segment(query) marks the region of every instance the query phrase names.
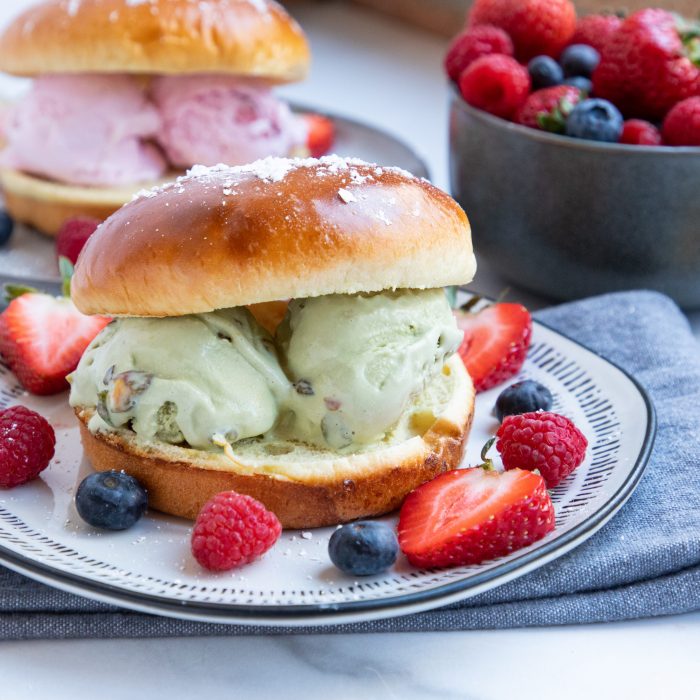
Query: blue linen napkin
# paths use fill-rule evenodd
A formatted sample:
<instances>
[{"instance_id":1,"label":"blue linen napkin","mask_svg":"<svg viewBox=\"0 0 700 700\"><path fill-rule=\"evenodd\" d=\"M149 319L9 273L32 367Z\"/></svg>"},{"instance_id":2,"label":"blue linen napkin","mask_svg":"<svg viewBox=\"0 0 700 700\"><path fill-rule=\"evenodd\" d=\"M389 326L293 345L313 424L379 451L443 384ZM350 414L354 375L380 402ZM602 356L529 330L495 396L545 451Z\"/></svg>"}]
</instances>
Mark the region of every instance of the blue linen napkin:
<instances>
[{"instance_id":1,"label":"blue linen napkin","mask_svg":"<svg viewBox=\"0 0 700 700\"><path fill-rule=\"evenodd\" d=\"M700 609L700 346L693 337L685 317L671 300L654 292L615 293L540 311L536 317L628 370L646 387L657 409L658 431L655 446L646 472L633 496L618 514L592 538L568 554L535 572L461 603L423 613L371 622L319 628L268 628L219 625L176 620L126 611L57 591L0 567L0 639L143 637L327 632L380 632L458 630L598 622L681 613Z\"/></svg>"}]
</instances>

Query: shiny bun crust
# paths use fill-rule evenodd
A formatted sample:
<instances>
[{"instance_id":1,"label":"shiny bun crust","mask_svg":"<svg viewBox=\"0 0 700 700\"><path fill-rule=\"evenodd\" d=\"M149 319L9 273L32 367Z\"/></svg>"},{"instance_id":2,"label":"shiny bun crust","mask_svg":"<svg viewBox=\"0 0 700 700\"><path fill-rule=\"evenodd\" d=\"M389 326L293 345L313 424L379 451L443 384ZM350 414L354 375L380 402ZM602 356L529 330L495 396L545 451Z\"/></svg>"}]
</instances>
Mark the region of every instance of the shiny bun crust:
<instances>
[{"instance_id":1,"label":"shiny bun crust","mask_svg":"<svg viewBox=\"0 0 700 700\"><path fill-rule=\"evenodd\" d=\"M282 299L405 288L433 288L470 282L476 268L467 216L454 200L436 187L399 169L378 167L361 161L333 156L317 160L268 158L248 166L208 168L197 167L176 182L141 194L105 221L87 243L77 263L72 283L72 299L83 313L134 316L177 316Z\"/></svg>"},{"instance_id":2,"label":"shiny bun crust","mask_svg":"<svg viewBox=\"0 0 700 700\"><path fill-rule=\"evenodd\" d=\"M13 21L0 37L0 70L17 75L30 76L48 73L74 73L79 72L165 74L221 73L261 78L276 82L289 82L303 79L307 73L310 55L308 45L300 26L273 0L61 0L45 2L27 10Z\"/></svg>"},{"instance_id":3,"label":"shiny bun crust","mask_svg":"<svg viewBox=\"0 0 700 700\"><path fill-rule=\"evenodd\" d=\"M130 431L92 434L87 427L92 411L77 409L83 446L86 456L96 471L106 471L118 467L139 480L148 491L150 508L194 520L205 502L221 491L234 490L256 498L277 515L284 528L309 528L333 525L365 517L377 516L398 509L410 491L443 472L457 468L461 462L472 422L474 407L474 387L459 357L454 355L448 363L455 379L451 399L445 409L425 434L388 447L380 447L369 452L344 457L330 454L326 459L310 458L305 461L303 451L296 461L294 475L286 474L284 466L269 455L264 464L252 472L243 461L237 466L221 455L159 443L146 445L139 443Z\"/></svg>"}]
</instances>

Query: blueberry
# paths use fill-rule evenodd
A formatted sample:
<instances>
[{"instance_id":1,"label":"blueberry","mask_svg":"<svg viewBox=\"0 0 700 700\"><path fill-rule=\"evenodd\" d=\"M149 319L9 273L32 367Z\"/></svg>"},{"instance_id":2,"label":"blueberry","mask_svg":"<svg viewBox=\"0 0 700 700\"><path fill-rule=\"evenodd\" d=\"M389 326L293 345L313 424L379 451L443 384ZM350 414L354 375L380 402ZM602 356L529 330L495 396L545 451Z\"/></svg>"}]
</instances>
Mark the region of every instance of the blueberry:
<instances>
[{"instance_id":1,"label":"blueberry","mask_svg":"<svg viewBox=\"0 0 700 700\"><path fill-rule=\"evenodd\" d=\"M94 527L110 530L121 530L130 528L140 519L147 507L147 492L136 479L123 472L113 470L91 474L80 483L75 496L76 507L81 518Z\"/></svg>"},{"instance_id":2,"label":"blueberry","mask_svg":"<svg viewBox=\"0 0 700 700\"><path fill-rule=\"evenodd\" d=\"M379 574L391 566L396 560L398 553L398 541L392 528L380 522L370 521L361 521L344 525L333 533L329 542L329 553L332 563L345 573L356 576L365 576Z\"/></svg>"},{"instance_id":3,"label":"blueberry","mask_svg":"<svg viewBox=\"0 0 700 700\"><path fill-rule=\"evenodd\" d=\"M574 76L564 80L563 83L565 85L569 85L577 88L587 95L591 95L592 91L592 83L590 79L580 76Z\"/></svg>"},{"instance_id":4,"label":"blueberry","mask_svg":"<svg viewBox=\"0 0 700 700\"><path fill-rule=\"evenodd\" d=\"M558 85L562 82L564 75L561 67L555 60L548 56L544 55L540 55L535 57L528 62L528 70L532 84L532 89L535 90Z\"/></svg>"},{"instance_id":5,"label":"blueberry","mask_svg":"<svg viewBox=\"0 0 700 700\"><path fill-rule=\"evenodd\" d=\"M495 409L498 420L502 422L505 416L531 412L539 410L550 410L554 399L548 388L533 380L525 380L514 384L504 390L497 399Z\"/></svg>"},{"instance_id":6,"label":"blueberry","mask_svg":"<svg viewBox=\"0 0 700 700\"><path fill-rule=\"evenodd\" d=\"M13 232L14 226L14 221L7 212L0 210L0 246L4 246L9 240Z\"/></svg>"},{"instance_id":7,"label":"blueberry","mask_svg":"<svg viewBox=\"0 0 700 700\"><path fill-rule=\"evenodd\" d=\"M574 108L568 118L564 132L569 136L577 138L606 142L618 142L623 128L623 117L617 108L607 100L599 99L587 99L578 103Z\"/></svg>"},{"instance_id":8,"label":"blueberry","mask_svg":"<svg viewBox=\"0 0 700 700\"><path fill-rule=\"evenodd\" d=\"M574 44L565 49L560 58L560 62L565 77L581 76L589 79L600 61L600 55L598 51L592 47L584 44Z\"/></svg>"}]
</instances>

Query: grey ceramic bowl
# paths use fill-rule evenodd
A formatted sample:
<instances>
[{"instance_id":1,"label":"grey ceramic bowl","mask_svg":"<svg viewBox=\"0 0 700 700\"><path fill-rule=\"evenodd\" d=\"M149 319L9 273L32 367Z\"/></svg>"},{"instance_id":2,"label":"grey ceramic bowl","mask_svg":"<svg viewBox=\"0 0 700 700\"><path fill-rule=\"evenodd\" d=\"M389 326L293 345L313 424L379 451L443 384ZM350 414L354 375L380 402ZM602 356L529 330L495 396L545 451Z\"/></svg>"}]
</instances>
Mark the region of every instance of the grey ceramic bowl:
<instances>
[{"instance_id":1,"label":"grey ceramic bowl","mask_svg":"<svg viewBox=\"0 0 700 700\"><path fill-rule=\"evenodd\" d=\"M570 299L608 291L648 287L668 294L685 307L700 308L700 148L642 147L578 140L522 127L470 107L452 89L450 116L450 171L452 193L468 213L472 226L475 251L507 279L532 291L559 299Z\"/></svg>"}]
</instances>

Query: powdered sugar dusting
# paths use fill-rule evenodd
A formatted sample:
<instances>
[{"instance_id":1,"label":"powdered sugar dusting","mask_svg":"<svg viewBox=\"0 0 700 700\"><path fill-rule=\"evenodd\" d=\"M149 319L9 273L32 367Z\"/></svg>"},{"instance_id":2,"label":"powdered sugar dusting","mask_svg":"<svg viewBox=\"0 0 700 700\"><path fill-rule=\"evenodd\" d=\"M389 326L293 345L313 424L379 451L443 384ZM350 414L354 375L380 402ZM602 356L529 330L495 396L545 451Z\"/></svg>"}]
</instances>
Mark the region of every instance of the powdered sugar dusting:
<instances>
[{"instance_id":1,"label":"powdered sugar dusting","mask_svg":"<svg viewBox=\"0 0 700 700\"><path fill-rule=\"evenodd\" d=\"M338 193L341 200L346 203L356 202L357 200L355 196L354 196L352 192L344 188L339 188Z\"/></svg>"},{"instance_id":2,"label":"powdered sugar dusting","mask_svg":"<svg viewBox=\"0 0 700 700\"><path fill-rule=\"evenodd\" d=\"M69 0L63 5L68 15L72 17L76 15L80 7L81 0Z\"/></svg>"},{"instance_id":3,"label":"powdered sugar dusting","mask_svg":"<svg viewBox=\"0 0 700 700\"><path fill-rule=\"evenodd\" d=\"M385 225L389 226L393 223L392 222L383 210L379 210L376 214L376 218L380 221L384 223Z\"/></svg>"},{"instance_id":4,"label":"powdered sugar dusting","mask_svg":"<svg viewBox=\"0 0 700 700\"><path fill-rule=\"evenodd\" d=\"M132 197L132 201L137 199L146 198L151 198L157 196L159 192L163 189L161 185L150 189L142 189L135 193Z\"/></svg>"},{"instance_id":5,"label":"powdered sugar dusting","mask_svg":"<svg viewBox=\"0 0 700 700\"><path fill-rule=\"evenodd\" d=\"M267 182L278 182L284 179L291 171L304 167L316 167L316 176L323 177L329 174L333 175L344 172L348 173L353 184L360 184L374 176L381 177L385 170L400 175L409 179L416 179L411 173L400 168L394 167L379 167L357 158L347 158L336 155L329 155L319 159L311 158L291 158L269 157L245 165L235 166L227 166L223 164L212 166L194 165L181 179L197 178L195 179L218 178L221 173L228 172L232 177L249 174ZM362 174L357 170L357 166L374 168L369 174Z\"/></svg>"},{"instance_id":6,"label":"powdered sugar dusting","mask_svg":"<svg viewBox=\"0 0 700 700\"><path fill-rule=\"evenodd\" d=\"M262 14L266 14L270 11L267 2L264 0L247 0L249 4L255 8L258 12Z\"/></svg>"},{"instance_id":7,"label":"powdered sugar dusting","mask_svg":"<svg viewBox=\"0 0 700 700\"><path fill-rule=\"evenodd\" d=\"M212 166L194 165L185 175L178 177L175 183L169 183L136 193L133 199L148 198L156 196L159 192L178 184L182 193L184 184L192 179L215 186L220 186L224 195L236 194L234 188L240 176L248 175L268 183L280 182L285 179L290 172L300 168L315 168L315 177L326 177L330 175L346 174L351 184L358 185L382 176L387 171L412 180L417 179L410 172L397 167L380 167L357 158L347 158L330 154L319 159L311 158L291 158L269 157L245 165L231 166L220 164ZM357 201L356 195L345 188L339 188L339 196L346 203ZM363 167L364 173L359 172L358 167Z\"/></svg>"}]
</instances>

